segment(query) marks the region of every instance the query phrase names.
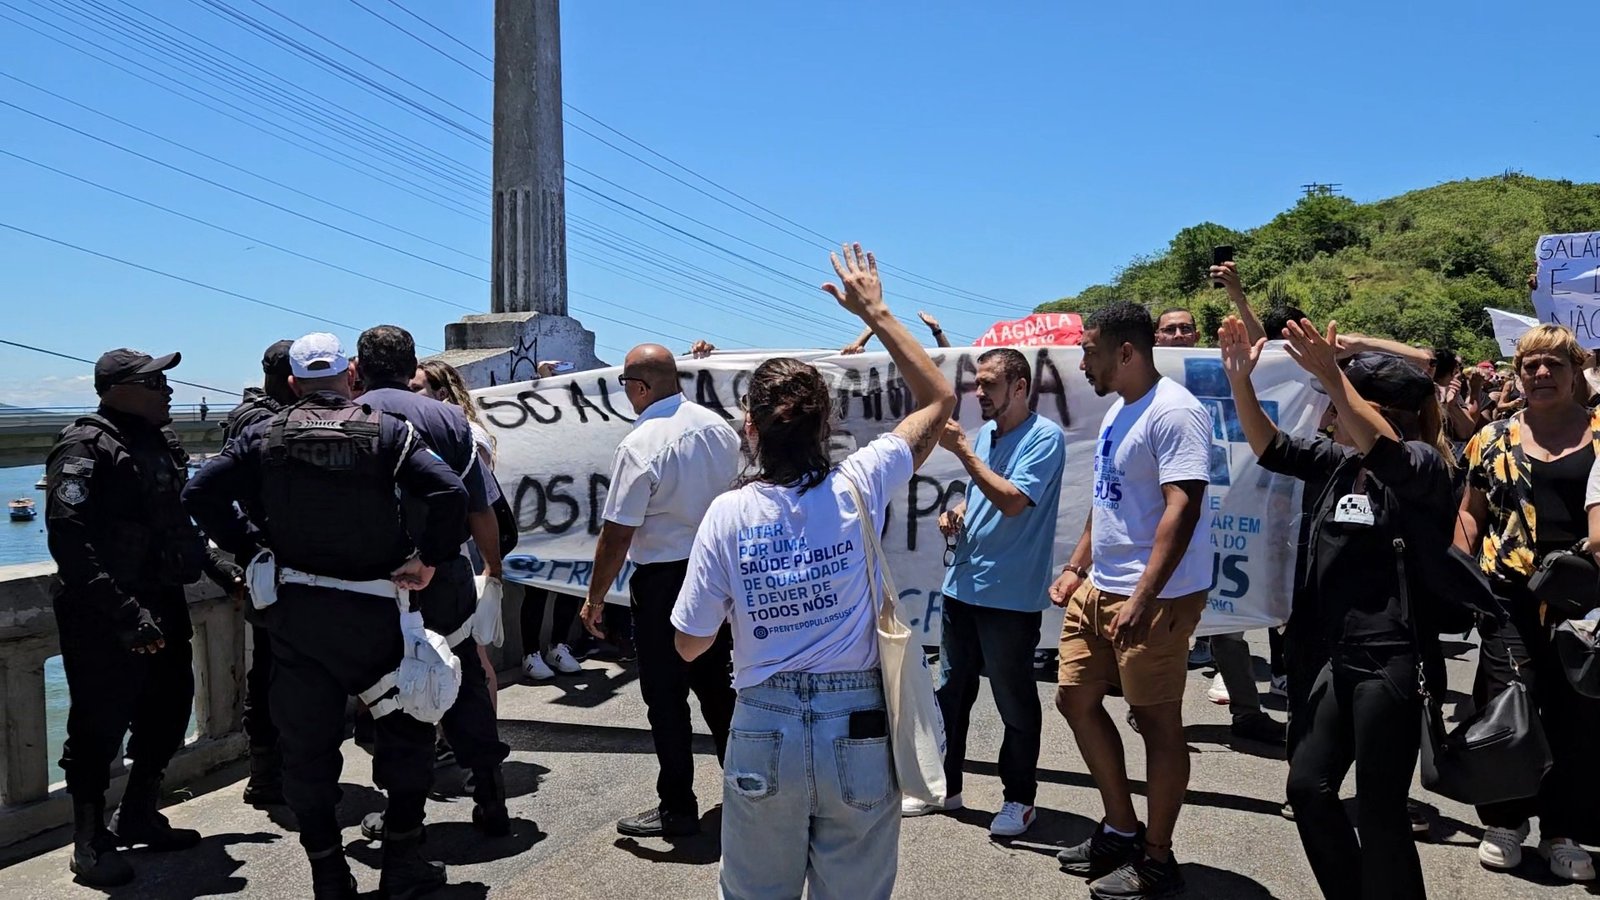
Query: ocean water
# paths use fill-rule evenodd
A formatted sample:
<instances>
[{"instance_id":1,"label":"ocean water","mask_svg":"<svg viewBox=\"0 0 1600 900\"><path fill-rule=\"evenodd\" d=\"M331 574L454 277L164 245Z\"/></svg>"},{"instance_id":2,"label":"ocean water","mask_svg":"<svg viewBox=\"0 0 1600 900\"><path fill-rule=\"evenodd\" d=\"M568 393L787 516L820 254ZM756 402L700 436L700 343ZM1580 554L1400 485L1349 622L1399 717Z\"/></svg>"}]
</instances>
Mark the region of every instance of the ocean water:
<instances>
[{"instance_id":1,"label":"ocean water","mask_svg":"<svg viewBox=\"0 0 1600 900\"><path fill-rule=\"evenodd\" d=\"M44 523L44 493L33 486L43 476L44 466L0 467L0 496L7 500L29 497L36 501L40 516L29 522L0 521L0 567L50 560ZM64 775L58 766L69 706L69 696L60 657L50 657L45 664L45 682L47 731L51 781L63 781ZM189 735L193 736L193 717Z\"/></svg>"}]
</instances>

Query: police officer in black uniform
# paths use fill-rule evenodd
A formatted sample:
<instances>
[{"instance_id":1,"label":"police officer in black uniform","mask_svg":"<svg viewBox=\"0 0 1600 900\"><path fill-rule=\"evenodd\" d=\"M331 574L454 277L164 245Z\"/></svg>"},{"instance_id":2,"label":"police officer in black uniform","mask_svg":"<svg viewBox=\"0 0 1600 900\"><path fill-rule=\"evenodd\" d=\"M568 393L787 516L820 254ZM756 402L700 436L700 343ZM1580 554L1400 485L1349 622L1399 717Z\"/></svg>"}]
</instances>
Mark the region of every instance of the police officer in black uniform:
<instances>
[{"instance_id":1,"label":"police officer in black uniform","mask_svg":"<svg viewBox=\"0 0 1600 900\"><path fill-rule=\"evenodd\" d=\"M188 457L170 428L170 390L165 372L180 363L178 352L157 358L121 348L103 354L95 365L95 389L102 399L96 414L80 418L62 431L47 460L47 527L49 548L58 568L53 603L71 702L61 762L74 807L74 852L69 866L82 883L98 886L125 884L134 874L116 847L143 844L158 850L183 849L199 843L198 832L172 828L157 808L164 770L183 742L193 704L192 631L183 587L206 571L221 584L237 589L239 569L221 558L208 558L203 537L186 516L179 497L187 476ZM103 824L109 772L125 734L130 734L126 754L134 760L124 796L109 830Z\"/></svg>"},{"instance_id":2,"label":"police officer in black uniform","mask_svg":"<svg viewBox=\"0 0 1600 900\"><path fill-rule=\"evenodd\" d=\"M251 553L258 541L272 551L278 570L277 601L265 609L275 667L270 699L283 757L283 786L311 864L316 898L354 898L355 883L343 854L336 814L347 696L363 692L398 668L405 651L395 587L420 591L432 578L433 568L459 555L465 535L466 492L459 478L423 445L404 421L352 402L353 371L335 336L315 332L294 342L290 351L292 388L301 399L269 420L249 427L196 475L183 497L189 510L229 552ZM389 898L414 897L445 883L443 866L423 860L419 852L426 795L432 780L434 727L397 710L377 719L374 776L388 789L390 830L383 848L380 890ZM405 527L396 496L397 485L425 506L425 522L414 544ZM252 530L237 508L260 510L259 530ZM294 572L315 576L328 586L290 583Z\"/></svg>"},{"instance_id":3,"label":"police officer in black uniform","mask_svg":"<svg viewBox=\"0 0 1600 900\"><path fill-rule=\"evenodd\" d=\"M244 802L259 807L283 803L278 731L272 720L268 695L272 669L270 635L254 605L245 605L244 614L251 628L252 652L243 707L243 727L250 745L250 776L244 791ZM264 380L261 388L246 388L242 400L223 420L223 434L226 441L234 440L250 425L269 419L297 400L289 386L290 366L288 353L293 341L280 340L267 348L262 357ZM259 510L245 509L246 517L259 522L262 518ZM237 559L239 565L248 564L249 559Z\"/></svg>"},{"instance_id":4,"label":"police officer in black uniform","mask_svg":"<svg viewBox=\"0 0 1600 900\"><path fill-rule=\"evenodd\" d=\"M366 389L361 402L404 418L451 469L461 474L469 497L467 522L474 542L483 555L486 576L502 577L497 516L487 500L483 469L476 465L476 449L466 416L460 408L410 391L409 383L418 368L413 336L398 326L380 325L364 331L358 339L358 374ZM462 684L456 701L440 725L461 766L472 774L473 824L488 836L506 836L511 830L501 766L510 749L499 737L496 714L485 671L471 634L451 643L462 669ZM462 553L441 566L432 584L416 598L427 628L444 636L457 635L476 610L477 598L471 561ZM384 830L383 817L374 815L363 823L363 834L379 840Z\"/></svg>"}]
</instances>

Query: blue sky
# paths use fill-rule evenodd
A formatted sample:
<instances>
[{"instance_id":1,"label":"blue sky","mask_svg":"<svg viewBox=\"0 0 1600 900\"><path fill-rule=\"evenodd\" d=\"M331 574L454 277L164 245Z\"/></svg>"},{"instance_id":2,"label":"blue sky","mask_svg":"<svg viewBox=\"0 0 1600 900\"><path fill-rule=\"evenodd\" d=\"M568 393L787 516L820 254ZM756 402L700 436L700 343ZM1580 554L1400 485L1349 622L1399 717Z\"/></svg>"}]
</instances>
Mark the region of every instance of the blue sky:
<instances>
[{"instance_id":1,"label":"blue sky","mask_svg":"<svg viewBox=\"0 0 1600 900\"><path fill-rule=\"evenodd\" d=\"M567 2L562 12L569 177L611 197L569 189L571 306L614 362L629 345L657 338L676 348L703 334L724 347L842 345L855 329L814 285L829 275L818 235L859 240L916 278L886 271L886 291L900 313L926 308L966 342L992 322L1106 279L1133 256L1160 249L1177 229L1206 220L1251 228L1292 203L1304 181L1336 182L1359 200L1514 168L1539 177L1600 181L1600 124L1561 44L1582 29L1487 2L1119 4L1008 2ZM379 321L406 325L426 347L442 347L444 325L467 311L487 311L488 153L492 0L0 0L0 125L1 223L352 327L335 327L0 228L4 338L87 358L121 345L185 353L178 377L234 391L257 378L260 349L276 338L327 328L346 338ZM85 366L0 345L0 402L43 405L93 402ZM230 7L462 126L443 128L281 48L227 15ZM17 155L242 233L232 236L40 168ZM265 205L39 119L16 106L274 204ZM778 221L606 129L607 125L793 222ZM573 127L579 125L725 202L657 173ZM261 80L254 83L174 45L206 43L201 49ZM615 200L745 258L741 260L619 207ZM269 243L362 273L363 278L274 249ZM408 28L455 59L419 43L372 13ZM180 403L205 392L180 387Z\"/></svg>"}]
</instances>

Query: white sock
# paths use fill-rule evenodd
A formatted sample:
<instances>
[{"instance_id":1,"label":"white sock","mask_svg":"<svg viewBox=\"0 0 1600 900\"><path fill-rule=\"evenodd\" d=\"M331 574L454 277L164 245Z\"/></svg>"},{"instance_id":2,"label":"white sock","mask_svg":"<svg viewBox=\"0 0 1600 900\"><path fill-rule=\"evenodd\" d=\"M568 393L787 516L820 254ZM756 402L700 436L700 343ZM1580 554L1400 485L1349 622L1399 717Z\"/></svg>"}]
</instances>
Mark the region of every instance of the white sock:
<instances>
[{"instance_id":1,"label":"white sock","mask_svg":"<svg viewBox=\"0 0 1600 900\"><path fill-rule=\"evenodd\" d=\"M1103 827L1104 833L1115 835L1124 838L1133 838L1137 833L1136 831L1130 832L1124 832L1114 828L1108 823L1104 823Z\"/></svg>"}]
</instances>

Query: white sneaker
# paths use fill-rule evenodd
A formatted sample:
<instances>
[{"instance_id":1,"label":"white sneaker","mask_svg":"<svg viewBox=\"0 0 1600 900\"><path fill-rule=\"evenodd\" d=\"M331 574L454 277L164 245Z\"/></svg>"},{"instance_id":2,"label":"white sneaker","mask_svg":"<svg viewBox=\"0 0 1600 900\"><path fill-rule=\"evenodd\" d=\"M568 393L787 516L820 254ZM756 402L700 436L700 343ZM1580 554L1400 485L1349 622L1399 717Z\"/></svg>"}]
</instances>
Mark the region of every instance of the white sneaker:
<instances>
[{"instance_id":1,"label":"white sneaker","mask_svg":"<svg viewBox=\"0 0 1600 900\"><path fill-rule=\"evenodd\" d=\"M1214 704L1227 705L1231 702L1226 684L1220 672L1214 678L1212 684L1206 694L1207 699Z\"/></svg>"},{"instance_id":2,"label":"white sneaker","mask_svg":"<svg viewBox=\"0 0 1600 900\"><path fill-rule=\"evenodd\" d=\"M1286 675L1273 675L1271 678L1269 692L1273 695L1287 697L1288 679Z\"/></svg>"},{"instance_id":3,"label":"white sneaker","mask_svg":"<svg viewBox=\"0 0 1600 900\"><path fill-rule=\"evenodd\" d=\"M1481 864L1488 868L1499 870L1510 870L1520 865L1523 853L1522 843L1529 833L1528 823L1524 822L1518 829L1491 827L1486 829L1478 850L1478 856Z\"/></svg>"},{"instance_id":4,"label":"white sneaker","mask_svg":"<svg viewBox=\"0 0 1600 900\"><path fill-rule=\"evenodd\" d=\"M910 797L902 797L902 817L913 817L926 815L938 812L945 812L963 809L963 801L960 793L947 797L942 807L937 805L928 803L919 799Z\"/></svg>"},{"instance_id":5,"label":"white sneaker","mask_svg":"<svg viewBox=\"0 0 1600 900\"><path fill-rule=\"evenodd\" d=\"M1558 878L1570 881L1591 881L1595 879L1595 869L1590 854L1570 839L1561 839L1554 841L1542 841L1539 846L1539 853L1548 860L1552 874Z\"/></svg>"},{"instance_id":6,"label":"white sneaker","mask_svg":"<svg viewBox=\"0 0 1600 900\"><path fill-rule=\"evenodd\" d=\"M1008 800L991 822L990 831L991 836L1010 837L1019 836L1030 828L1036 817L1036 807Z\"/></svg>"},{"instance_id":7,"label":"white sneaker","mask_svg":"<svg viewBox=\"0 0 1600 900\"><path fill-rule=\"evenodd\" d=\"M525 656L522 667L522 671L529 679L537 681L545 680L554 677L554 672L545 662L539 653L535 653Z\"/></svg>"},{"instance_id":8,"label":"white sneaker","mask_svg":"<svg viewBox=\"0 0 1600 900\"><path fill-rule=\"evenodd\" d=\"M556 645L544 654L544 659L554 671L564 674L572 674L582 671L582 666L573 656L567 644L562 643Z\"/></svg>"}]
</instances>

